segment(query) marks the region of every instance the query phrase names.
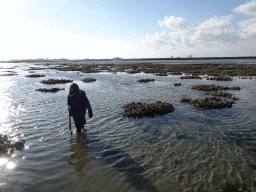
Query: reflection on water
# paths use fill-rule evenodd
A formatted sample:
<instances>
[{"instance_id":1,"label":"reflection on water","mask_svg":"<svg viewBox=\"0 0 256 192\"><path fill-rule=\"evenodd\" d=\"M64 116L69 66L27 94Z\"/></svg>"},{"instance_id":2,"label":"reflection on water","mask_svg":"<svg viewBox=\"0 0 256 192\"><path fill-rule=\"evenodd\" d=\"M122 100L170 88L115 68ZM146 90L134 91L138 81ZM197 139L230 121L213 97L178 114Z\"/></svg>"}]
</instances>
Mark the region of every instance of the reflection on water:
<instances>
[{"instance_id":1,"label":"reflection on water","mask_svg":"<svg viewBox=\"0 0 256 192\"><path fill-rule=\"evenodd\" d=\"M89 147L87 146L87 142L85 138L83 138L80 134L73 137L72 136L70 140L71 144L71 151L73 152L70 156L70 157L72 160L76 160L76 162L71 161L67 163L75 166L75 170L79 172L78 176L84 176L85 173L82 172L82 168L95 157L92 156L91 158L89 155L91 153Z\"/></svg>"},{"instance_id":2,"label":"reflection on water","mask_svg":"<svg viewBox=\"0 0 256 192\"><path fill-rule=\"evenodd\" d=\"M212 110L202 110L180 102L181 98L185 95L195 99L206 96L202 92L188 88L196 84L213 84L205 79L201 80L182 80L182 86L174 88L174 83L181 81L178 76L169 76L165 77L148 74L106 74L102 73L88 74L50 70L36 71L36 73L43 73L47 76L34 79L23 77L29 73L25 69L34 64L21 64L14 69L9 69L17 72L18 76L1 76L0 91L1 96L0 105L0 133L7 134L12 141L26 139L25 150L16 152L12 157L0 159L0 190L13 191L173 191L219 191L223 189L245 187L249 191L255 190L256 173L255 166L255 146L256 100L256 87L255 78L249 81L236 78L231 82L213 82L217 85L232 86L241 86L241 91L228 91L240 99L230 109ZM68 116L66 102L69 84L53 85L41 85L40 80L52 78L65 79L73 79L87 95L91 103L94 113L94 117L88 120L82 135L74 134L70 136L68 126ZM163 116L158 116L154 118L130 119L121 115L123 105L131 101L154 102L158 100L167 101L173 104L175 108L174 112ZM54 93L43 93L34 91L36 88L50 88L57 87L64 88L65 91ZM156 78L155 83L141 84L136 81L141 78ZM84 84L81 79L90 77L97 79L94 83ZM72 129L76 128L72 120Z\"/></svg>"}]
</instances>

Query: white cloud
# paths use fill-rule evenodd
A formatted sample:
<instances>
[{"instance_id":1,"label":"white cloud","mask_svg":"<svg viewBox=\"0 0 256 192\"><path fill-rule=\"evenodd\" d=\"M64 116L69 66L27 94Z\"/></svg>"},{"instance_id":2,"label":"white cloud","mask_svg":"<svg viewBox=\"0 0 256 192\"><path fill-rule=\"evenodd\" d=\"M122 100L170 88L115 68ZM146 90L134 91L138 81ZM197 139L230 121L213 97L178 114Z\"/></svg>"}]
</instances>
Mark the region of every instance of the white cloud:
<instances>
[{"instance_id":1,"label":"white cloud","mask_svg":"<svg viewBox=\"0 0 256 192\"><path fill-rule=\"evenodd\" d=\"M256 0L252 0L251 2L246 2L248 3L239 6L234 9L233 12L241 13L248 16L256 16Z\"/></svg>"},{"instance_id":2,"label":"white cloud","mask_svg":"<svg viewBox=\"0 0 256 192\"><path fill-rule=\"evenodd\" d=\"M240 28L239 33L240 38L243 39L248 39L254 37L256 37L256 18L253 18L251 19L239 22L239 24L238 24Z\"/></svg>"},{"instance_id":3,"label":"white cloud","mask_svg":"<svg viewBox=\"0 0 256 192\"><path fill-rule=\"evenodd\" d=\"M229 42L232 43L236 42L239 38L232 25L231 21L233 18L234 17L231 15L219 17L216 16L202 23L197 27L193 27L190 23L182 18L177 19L177 17L171 16L170 18L166 17L163 21L159 21L158 24L161 26L165 26L168 28L179 30L168 34L164 30L164 32L160 34L156 32L154 36L147 35L147 41L152 45L159 49L161 47L168 46L174 49L181 47L193 47L200 44L200 45L209 46L214 42L223 43Z\"/></svg>"},{"instance_id":4,"label":"white cloud","mask_svg":"<svg viewBox=\"0 0 256 192\"><path fill-rule=\"evenodd\" d=\"M147 34L146 39L147 37L147 42L151 45L152 45L158 49L159 49L162 47L168 46L169 48L176 49L176 47L192 47L194 46L191 41L189 37L190 37L189 31L180 31L168 34L165 30L164 32L160 34L158 33L154 33L156 34L151 36Z\"/></svg>"},{"instance_id":5,"label":"white cloud","mask_svg":"<svg viewBox=\"0 0 256 192\"><path fill-rule=\"evenodd\" d=\"M238 38L237 34L236 34L231 22L231 21L233 18L232 14L227 16L218 17L216 16L200 24L198 27L194 28L195 32L194 36L192 37L194 41L206 42L213 41L218 41L223 43L226 42L233 42L237 40Z\"/></svg>"},{"instance_id":6,"label":"white cloud","mask_svg":"<svg viewBox=\"0 0 256 192\"><path fill-rule=\"evenodd\" d=\"M172 15L173 16L167 17L166 15L163 21L158 21L158 25L162 27L163 26L167 28L169 28L175 30L185 30L190 28L191 26L191 24L187 21L181 17L176 17Z\"/></svg>"}]
</instances>

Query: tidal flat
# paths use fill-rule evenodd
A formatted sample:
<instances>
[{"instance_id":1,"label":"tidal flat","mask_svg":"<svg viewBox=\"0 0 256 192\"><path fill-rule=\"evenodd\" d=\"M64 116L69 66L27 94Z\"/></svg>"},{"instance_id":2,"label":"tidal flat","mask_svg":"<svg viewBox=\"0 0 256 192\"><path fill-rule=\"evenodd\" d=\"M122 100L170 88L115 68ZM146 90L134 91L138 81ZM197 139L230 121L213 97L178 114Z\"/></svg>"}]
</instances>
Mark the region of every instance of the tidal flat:
<instances>
[{"instance_id":1,"label":"tidal flat","mask_svg":"<svg viewBox=\"0 0 256 192\"><path fill-rule=\"evenodd\" d=\"M8 64L5 68L10 68L18 74L14 76L1 76L0 91L1 96L0 121L0 134L8 136L8 140L13 143L25 139L26 143L22 151L15 150L7 156L0 156L0 190L7 191L123 191L178 191L256 191L256 128L256 84L255 75L256 68L255 64L163 64L151 63L129 64L37 63ZM91 120L86 116L87 123L81 135L76 133L73 120L71 124L73 134L69 134L68 121L68 112L66 103L69 87L72 82L77 83L81 89L85 91L92 107L94 115ZM175 109L165 114L150 117L130 118L122 115L124 105L134 102L147 103L156 103L159 101L166 102L166 107L171 106ZM234 97L238 98L230 108L204 109L182 102L181 98L199 100L205 97L206 91L210 93L207 97L222 98L232 102ZM63 90L52 93L43 93L35 90L42 86L46 89L56 89L56 84L43 84L39 82L50 79L70 81L58 84L58 88ZM27 78L29 71L46 76L38 78ZM200 75L201 79L181 79L180 76ZM231 77L232 81L219 80L213 78L221 75ZM85 78L98 79L92 83L82 83ZM156 79L147 83L139 83L138 79ZM4 67L0 71L7 71ZM212 81L206 78L213 77ZM168 74L162 76L157 74Z\"/></svg>"}]
</instances>

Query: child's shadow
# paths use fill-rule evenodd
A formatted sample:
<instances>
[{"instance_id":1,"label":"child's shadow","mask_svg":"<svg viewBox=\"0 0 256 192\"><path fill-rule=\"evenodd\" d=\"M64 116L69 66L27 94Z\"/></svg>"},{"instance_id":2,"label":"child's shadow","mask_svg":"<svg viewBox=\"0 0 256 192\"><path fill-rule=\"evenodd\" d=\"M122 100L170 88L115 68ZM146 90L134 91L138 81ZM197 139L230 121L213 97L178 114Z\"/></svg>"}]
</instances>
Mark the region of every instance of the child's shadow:
<instances>
[{"instance_id":1,"label":"child's shadow","mask_svg":"<svg viewBox=\"0 0 256 192\"><path fill-rule=\"evenodd\" d=\"M83 176L86 174L82 172L82 168L86 166L86 164L96 158L96 157L102 159L105 163L110 165L119 171L125 173L126 177L125 180L132 184L139 191L143 190L148 191L158 191L156 187L147 179L142 176L145 172L144 168L136 162L134 159L124 152L117 148L115 148L107 144L103 143L97 138L93 135L87 136L84 131L82 135L77 135L70 139L71 145L71 151L74 152L70 157L73 159L77 159L77 163L70 162L68 163L75 166L75 170L79 172L79 176Z\"/></svg>"}]
</instances>

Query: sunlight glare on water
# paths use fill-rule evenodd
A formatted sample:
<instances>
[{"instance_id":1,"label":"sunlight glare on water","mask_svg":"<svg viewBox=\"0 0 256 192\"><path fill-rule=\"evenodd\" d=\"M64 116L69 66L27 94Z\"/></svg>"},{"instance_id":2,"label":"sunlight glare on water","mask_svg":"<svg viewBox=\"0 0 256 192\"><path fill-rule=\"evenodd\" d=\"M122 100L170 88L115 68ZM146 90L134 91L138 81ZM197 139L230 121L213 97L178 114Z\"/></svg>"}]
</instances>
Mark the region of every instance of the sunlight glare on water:
<instances>
[{"instance_id":1,"label":"sunlight glare on water","mask_svg":"<svg viewBox=\"0 0 256 192\"><path fill-rule=\"evenodd\" d=\"M16 167L15 163L11 162L8 162L6 166L8 170L9 168L10 170L15 168Z\"/></svg>"},{"instance_id":2,"label":"sunlight glare on water","mask_svg":"<svg viewBox=\"0 0 256 192\"><path fill-rule=\"evenodd\" d=\"M1 166L5 165L8 161L8 159L6 158L0 158L0 166Z\"/></svg>"},{"instance_id":3,"label":"sunlight glare on water","mask_svg":"<svg viewBox=\"0 0 256 192\"><path fill-rule=\"evenodd\" d=\"M11 126L9 125L11 124L6 124L6 123L11 112L12 104L12 98L9 91L10 88L15 82L6 77L1 77L0 86L0 93L1 97L0 102L0 125L2 125L2 129L0 129L0 133L2 133Z\"/></svg>"}]
</instances>

